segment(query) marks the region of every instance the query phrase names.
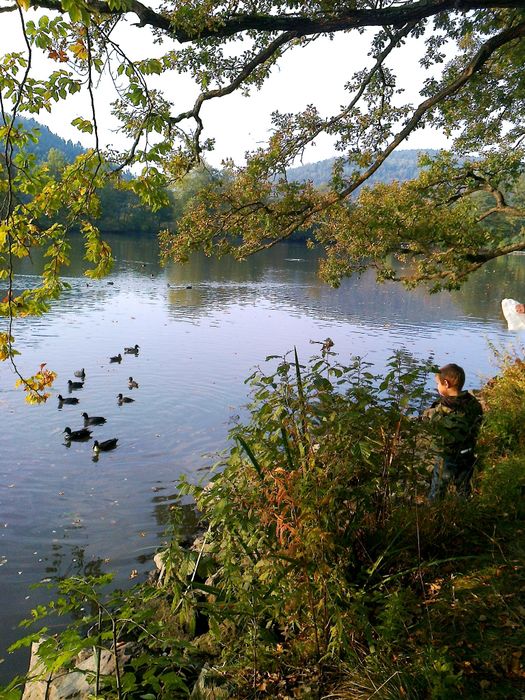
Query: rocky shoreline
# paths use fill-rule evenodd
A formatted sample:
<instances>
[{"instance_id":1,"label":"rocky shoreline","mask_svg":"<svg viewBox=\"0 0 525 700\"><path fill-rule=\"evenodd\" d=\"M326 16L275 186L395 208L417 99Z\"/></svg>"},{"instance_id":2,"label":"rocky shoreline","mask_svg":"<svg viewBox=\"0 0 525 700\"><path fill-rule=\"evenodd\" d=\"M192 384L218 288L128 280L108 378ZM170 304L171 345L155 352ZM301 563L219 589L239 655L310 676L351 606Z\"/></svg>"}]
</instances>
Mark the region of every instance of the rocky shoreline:
<instances>
[{"instance_id":1,"label":"rocky shoreline","mask_svg":"<svg viewBox=\"0 0 525 700\"><path fill-rule=\"evenodd\" d=\"M140 651L134 643L123 642L117 645L116 650L99 649L93 646L92 650L85 650L76 656L72 663L70 670L54 673L47 671L43 662L39 655L39 648L46 638L42 638L32 644L27 680L21 700L84 700L97 694L98 679L104 676L114 676L119 679L124 674L126 665ZM227 700L228 696L223 689L215 686L210 678L212 670L206 663L201 670L190 695L191 700ZM161 550L154 555L155 568L150 572L148 580L150 584L162 587L169 575L166 566L167 550ZM199 559L205 549L206 538L202 530L194 535L193 541L184 542L184 546L199 552Z\"/></svg>"}]
</instances>

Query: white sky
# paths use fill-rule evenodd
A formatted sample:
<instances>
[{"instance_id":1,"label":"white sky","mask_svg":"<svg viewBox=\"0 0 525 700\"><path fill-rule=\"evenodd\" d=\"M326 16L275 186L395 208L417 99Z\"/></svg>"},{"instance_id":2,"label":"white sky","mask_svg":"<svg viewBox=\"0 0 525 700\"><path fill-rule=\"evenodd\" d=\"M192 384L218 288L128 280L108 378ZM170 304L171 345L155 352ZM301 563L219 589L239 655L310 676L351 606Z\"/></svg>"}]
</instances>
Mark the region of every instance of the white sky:
<instances>
[{"instance_id":1,"label":"white sky","mask_svg":"<svg viewBox=\"0 0 525 700\"><path fill-rule=\"evenodd\" d=\"M285 56L263 88L249 97L237 93L206 103L201 112L205 127L204 137L216 138L215 151L206 158L217 167L223 158L230 156L239 163L246 151L254 149L267 138L271 124L270 117L272 111L289 112L299 111L312 103L316 105L323 116L338 112L340 106L349 99L342 88L355 71L363 67L367 58L368 44L366 36L355 33L337 36L334 40L322 39L307 47L294 50ZM90 116L86 98L76 97L60 103L51 115L45 112L32 116L63 138L79 141L85 146L93 145L90 137L77 131L70 121L79 115ZM411 44L397 51L396 65L400 75L404 76L407 99L417 104L420 99L417 93L418 84L423 77L423 70L417 63L422 46ZM97 109L102 145L122 146L121 137L114 131L115 125L107 107L111 99L108 85L101 85L96 92ZM175 112L184 111L191 107L198 92L186 75L162 80L166 96L175 103ZM167 50L167 42L160 47L151 43L147 30L133 27L131 19L121 37L130 56L136 57ZM17 13L1 13L0 18L0 53L24 49ZM446 146L446 140L441 133L417 130L402 148L437 148ZM328 137L320 137L304 156L305 163L336 155ZM49 61L42 53L34 54L34 65L43 69L51 63L54 69L62 65ZM33 10L24 15L29 19L36 19L37 15Z\"/></svg>"}]
</instances>

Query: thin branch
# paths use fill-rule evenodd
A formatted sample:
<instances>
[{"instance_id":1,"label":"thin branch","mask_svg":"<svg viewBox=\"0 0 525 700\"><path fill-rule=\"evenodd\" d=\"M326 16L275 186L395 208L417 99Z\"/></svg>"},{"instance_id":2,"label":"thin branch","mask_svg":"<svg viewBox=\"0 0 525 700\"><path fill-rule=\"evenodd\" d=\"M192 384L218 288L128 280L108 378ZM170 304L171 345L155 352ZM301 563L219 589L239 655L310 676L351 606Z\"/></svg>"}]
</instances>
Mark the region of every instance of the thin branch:
<instances>
[{"instance_id":1,"label":"thin branch","mask_svg":"<svg viewBox=\"0 0 525 700\"><path fill-rule=\"evenodd\" d=\"M378 55L374 64L364 79L361 81L359 89L347 107L338 114L325 121L321 121L316 129L300 140L294 143L294 150L304 149L312 141L324 131L333 127L346 117L357 104L377 72L381 70L386 59L402 39L406 38L416 25L416 23L411 23L395 34L389 33L390 41L384 49Z\"/></svg>"},{"instance_id":2,"label":"thin branch","mask_svg":"<svg viewBox=\"0 0 525 700\"><path fill-rule=\"evenodd\" d=\"M484 212L478 217L477 221L480 222L487 218L493 214L503 214L507 216L518 217L525 217L525 210L520 209L507 205L503 206L496 206Z\"/></svg>"},{"instance_id":3,"label":"thin branch","mask_svg":"<svg viewBox=\"0 0 525 700\"><path fill-rule=\"evenodd\" d=\"M93 87L92 71L93 67L92 56L92 47L91 36L88 25L85 25L87 43L88 65L88 88L95 139L95 148L97 155L97 164L95 172L93 176L93 184L99 170L102 166L102 160L100 150L98 127L96 115L95 102Z\"/></svg>"},{"instance_id":4,"label":"thin branch","mask_svg":"<svg viewBox=\"0 0 525 700\"><path fill-rule=\"evenodd\" d=\"M434 95L421 103L403 128L379 156L373 164L344 190L340 194L340 198L345 198L353 192L371 176L382 164L391 153L418 127L420 122L427 113L437 105L456 94L487 62L496 50L514 40L525 37L525 21L514 26L509 27L485 42L472 59L454 81L445 86Z\"/></svg>"},{"instance_id":5,"label":"thin branch","mask_svg":"<svg viewBox=\"0 0 525 700\"><path fill-rule=\"evenodd\" d=\"M202 93L198 97L192 109L178 115L169 119L170 124L175 125L186 119L195 118L197 121L203 102L230 94L240 87L252 74L254 71L272 57L280 48L293 39L298 38L298 34L294 32L287 32L280 35L250 60L239 73L234 80L224 87Z\"/></svg>"},{"instance_id":6,"label":"thin branch","mask_svg":"<svg viewBox=\"0 0 525 700\"><path fill-rule=\"evenodd\" d=\"M109 44L122 61L128 65L133 71L135 76L141 85L147 100L149 108L136 131L135 137L127 156L120 164L111 170L112 174L119 172L132 163L149 118L153 114L154 105L150 95L148 86L141 71L137 70L135 64L127 55L120 46L111 39L109 35L115 27L113 26L108 33L105 33L101 27L97 28L108 45ZM112 74L111 77L118 93L122 96L116 85Z\"/></svg>"},{"instance_id":7,"label":"thin branch","mask_svg":"<svg viewBox=\"0 0 525 700\"><path fill-rule=\"evenodd\" d=\"M22 98L24 88L29 76L32 65L32 49L26 32L22 9L17 6L21 26L28 54L27 64L21 81L19 85L19 90L14 103L5 139L4 155L6 168L8 189L6 219L7 224L12 217L13 199L12 159L14 150L11 137ZM8 255L8 327L7 344L9 355L9 360L14 371L26 388L31 389L25 378L21 374L14 360L12 341L12 335L14 319L13 299L14 279L13 240L12 228L8 224L7 229ZM3 120L6 125L7 117L4 106L3 97L0 91L0 103Z\"/></svg>"}]
</instances>

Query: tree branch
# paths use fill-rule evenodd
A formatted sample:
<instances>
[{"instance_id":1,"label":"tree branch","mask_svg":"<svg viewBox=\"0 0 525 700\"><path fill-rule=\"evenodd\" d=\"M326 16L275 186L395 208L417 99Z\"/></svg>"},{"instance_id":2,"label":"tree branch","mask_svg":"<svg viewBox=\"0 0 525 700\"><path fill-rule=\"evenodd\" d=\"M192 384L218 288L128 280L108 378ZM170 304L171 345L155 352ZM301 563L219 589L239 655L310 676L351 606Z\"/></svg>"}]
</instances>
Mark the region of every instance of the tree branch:
<instances>
[{"instance_id":1,"label":"tree branch","mask_svg":"<svg viewBox=\"0 0 525 700\"><path fill-rule=\"evenodd\" d=\"M372 174L376 172L389 155L404 141L419 124L421 120L431 109L456 93L472 78L475 73L479 72L495 51L514 40L525 37L525 21L508 28L486 41L481 47L469 63L453 82L439 90L435 95L420 103L404 127L370 167L339 194L343 198L348 196L369 178Z\"/></svg>"},{"instance_id":2,"label":"tree branch","mask_svg":"<svg viewBox=\"0 0 525 700\"><path fill-rule=\"evenodd\" d=\"M198 97L192 109L170 118L168 123L175 125L186 119L194 118L198 125L197 131L194 139L196 152L200 153L200 148L198 140L203 127L200 117L200 110L204 102L215 98L222 97L231 93L238 89L245 80L260 66L273 57L276 52L284 45L298 36L292 32L287 32L279 36L266 47L253 57L253 59L247 63L234 80L224 87L202 93Z\"/></svg>"},{"instance_id":3,"label":"tree branch","mask_svg":"<svg viewBox=\"0 0 525 700\"><path fill-rule=\"evenodd\" d=\"M504 204L506 205L492 207L492 208L486 211L478 217L477 221L480 222L487 218L493 214L503 214L507 216L520 217L525 217L525 210L520 209Z\"/></svg>"},{"instance_id":4,"label":"tree branch","mask_svg":"<svg viewBox=\"0 0 525 700\"><path fill-rule=\"evenodd\" d=\"M377 72L381 70L383 65L390 54L402 39L406 38L415 26L415 23L411 23L394 34L389 36L390 40L383 50L377 55L375 63L361 82L359 89L347 107L339 113L328 119L320 121L317 127L312 131L294 143L293 153L290 149L283 152L284 157L291 156L295 156L297 152L303 149L324 131L330 129L347 117L357 104Z\"/></svg>"},{"instance_id":5,"label":"tree branch","mask_svg":"<svg viewBox=\"0 0 525 700\"><path fill-rule=\"evenodd\" d=\"M525 21L506 29L492 37L483 44L469 63L453 82L445 86L433 96L424 101L418 106L405 126L378 157L372 165L346 188L340 192L335 193L316 206L305 210L300 217L285 227L281 239L283 240L306 224L310 218L331 206L337 202L347 198L373 175L390 155L411 133L419 124L422 118L436 105L457 93L485 64L496 50L514 40L525 36Z\"/></svg>"},{"instance_id":6,"label":"tree branch","mask_svg":"<svg viewBox=\"0 0 525 700\"><path fill-rule=\"evenodd\" d=\"M184 43L211 38L226 38L247 31L274 32L293 32L301 36L332 33L373 26L389 26L398 27L446 12L468 12L481 9L523 9L523 0L420 0L384 8L348 9L333 15L319 14L311 16L285 13L279 15L242 13L216 18L216 23L212 22L190 31L186 28L180 27L167 16L150 8L137 0L131 0L127 10L117 10L101 0L88 0L86 4L88 9L95 14L118 15L133 13L139 18L139 27L147 26L160 30L180 42ZM60 0L35 0L31 6L58 11L64 13ZM16 6L1 9L6 12L15 10Z\"/></svg>"}]
</instances>

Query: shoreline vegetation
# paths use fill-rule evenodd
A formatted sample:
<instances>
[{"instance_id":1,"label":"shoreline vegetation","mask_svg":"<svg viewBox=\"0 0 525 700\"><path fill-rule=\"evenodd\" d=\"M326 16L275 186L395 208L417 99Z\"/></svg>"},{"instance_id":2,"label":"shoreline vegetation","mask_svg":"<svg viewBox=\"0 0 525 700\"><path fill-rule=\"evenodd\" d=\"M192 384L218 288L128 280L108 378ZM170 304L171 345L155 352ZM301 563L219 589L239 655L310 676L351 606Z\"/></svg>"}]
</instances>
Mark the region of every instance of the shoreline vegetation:
<instances>
[{"instance_id":1,"label":"shoreline vegetation","mask_svg":"<svg viewBox=\"0 0 525 700\"><path fill-rule=\"evenodd\" d=\"M361 358L341 366L326 342L319 356L302 365L295 354L268 358L267 367L251 375L250 421L231 430L232 447L204 486L181 482L181 502L190 495L200 516L199 532L191 545L182 542L184 507L175 508L169 547L156 557L162 567L160 575L127 591L109 591L111 575L60 580L52 603L34 609L32 619L23 623L31 632L13 648L39 643L40 670L14 679L0 694L5 700L23 698L51 697L52 678L79 675L90 690L71 697L144 699L168 698L252 698L374 700L521 697L525 694L524 573L525 413L525 362L515 357L500 358L501 372L477 394L485 407L472 500L463 500L451 494L434 506L426 501L432 460L432 426L416 418L430 401L427 385L433 362L417 363L406 353L395 353L379 378ZM71 620L63 631L53 635L44 623L58 615ZM79 655L93 659L71 674Z\"/></svg>"}]
</instances>

